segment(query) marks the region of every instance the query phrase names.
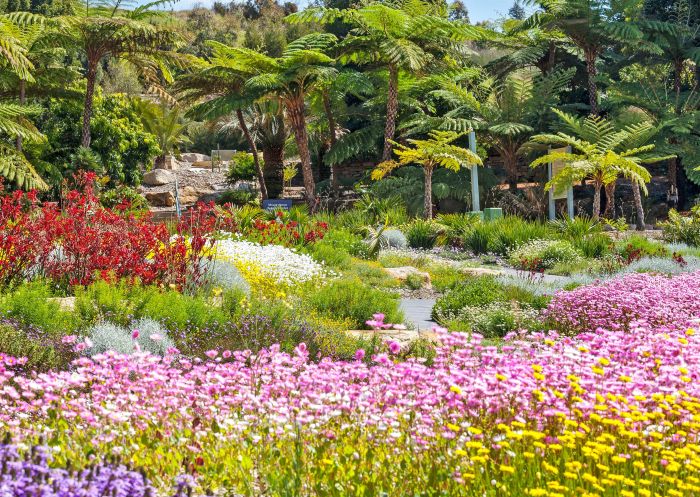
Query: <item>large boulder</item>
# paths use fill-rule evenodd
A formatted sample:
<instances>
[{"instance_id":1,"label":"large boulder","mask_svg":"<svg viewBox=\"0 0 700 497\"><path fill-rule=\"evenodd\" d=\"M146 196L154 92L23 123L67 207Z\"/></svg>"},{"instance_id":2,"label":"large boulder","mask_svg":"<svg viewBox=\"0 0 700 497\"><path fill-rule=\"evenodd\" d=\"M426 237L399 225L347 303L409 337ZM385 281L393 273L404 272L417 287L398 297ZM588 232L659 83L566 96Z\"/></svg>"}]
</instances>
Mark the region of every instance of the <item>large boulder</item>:
<instances>
[{"instance_id":1,"label":"large boulder","mask_svg":"<svg viewBox=\"0 0 700 497\"><path fill-rule=\"evenodd\" d=\"M147 192L144 196L151 206L156 207L171 207L175 205L175 198L172 192L168 191L162 192Z\"/></svg>"},{"instance_id":2,"label":"large boulder","mask_svg":"<svg viewBox=\"0 0 700 497\"><path fill-rule=\"evenodd\" d=\"M164 185L169 184L175 181L175 175L171 172L167 170L163 169L155 169L143 175L143 184L150 186L160 186Z\"/></svg>"},{"instance_id":3,"label":"large boulder","mask_svg":"<svg viewBox=\"0 0 700 497\"><path fill-rule=\"evenodd\" d=\"M180 155L181 160L183 161L192 163L204 161L211 161L211 157L207 155L198 153L184 153Z\"/></svg>"},{"instance_id":4,"label":"large boulder","mask_svg":"<svg viewBox=\"0 0 700 497\"><path fill-rule=\"evenodd\" d=\"M191 186L185 186L179 190L178 194L179 194L180 203L184 205L187 204L193 204L197 202L203 193L197 189Z\"/></svg>"},{"instance_id":5,"label":"large boulder","mask_svg":"<svg viewBox=\"0 0 700 497\"><path fill-rule=\"evenodd\" d=\"M169 156L165 156L162 162L157 162L155 166L156 169L169 170L175 170L179 169L179 163L175 157L171 155L167 155Z\"/></svg>"}]
</instances>

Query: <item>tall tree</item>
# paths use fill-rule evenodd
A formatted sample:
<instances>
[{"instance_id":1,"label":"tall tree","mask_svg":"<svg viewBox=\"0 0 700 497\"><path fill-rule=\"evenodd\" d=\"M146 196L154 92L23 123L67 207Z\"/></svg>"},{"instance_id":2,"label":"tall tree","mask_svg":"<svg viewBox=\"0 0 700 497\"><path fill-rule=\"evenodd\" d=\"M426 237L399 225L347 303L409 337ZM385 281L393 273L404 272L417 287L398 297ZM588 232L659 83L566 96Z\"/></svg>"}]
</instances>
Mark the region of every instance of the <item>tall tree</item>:
<instances>
[{"instance_id":1,"label":"tall tree","mask_svg":"<svg viewBox=\"0 0 700 497\"><path fill-rule=\"evenodd\" d=\"M636 42L641 48L644 36L638 25L628 18L640 3L636 0L529 0L528 3L536 5L539 9L515 29L525 31L532 28L540 28L564 33L582 53L586 65L590 112L594 115L599 114L598 75L598 62L605 49L612 43L619 42L630 44Z\"/></svg>"},{"instance_id":2,"label":"tall tree","mask_svg":"<svg viewBox=\"0 0 700 497\"><path fill-rule=\"evenodd\" d=\"M302 37L290 43L283 51L281 57L274 58L250 49L239 47L227 47L229 69L251 76L245 81L243 91L246 99L250 95L278 99L284 106L294 134L301 163L307 202L312 210L316 207L315 183L312 168L306 119L306 97L316 86L319 82L328 80L337 70L333 67L334 59L326 54L335 46L336 38L332 34L314 33ZM236 93L227 98L223 96L219 103L203 104L213 107L220 104L227 107L238 104L240 95Z\"/></svg>"},{"instance_id":3,"label":"tall tree","mask_svg":"<svg viewBox=\"0 0 700 497\"><path fill-rule=\"evenodd\" d=\"M449 53L465 48L462 42L482 38L483 30L469 24L463 20L449 21L444 5L418 0L391 3L375 2L344 10L320 8L310 8L289 17L291 22L307 22L332 23L341 20L353 26L349 34L339 45L341 60L355 64L385 68L387 72L386 115L382 160L387 160L391 157L392 141L395 135L399 101L398 97L399 79L402 72L417 74L426 70L429 66Z\"/></svg>"},{"instance_id":4,"label":"tall tree","mask_svg":"<svg viewBox=\"0 0 700 497\"><path fill-rule=\"evenodd\" d=\"M519 159L526 153L526 145L534 132L544 131L552 116L550 108L558 104L560 94L568 85L574 72L571 68L533 77L522 74L513 74L500 81L496 81L480 71L466 71L456 78L450 77L438 78L439 88L428 93L443 105L439 108L448 110L438 117L426 118L420 114L406 123L409 133L425 132L429 128L466 131L470 128L475 128L499 154L503 161L507 173L509 186L513 192L517 188Z\"/></svg>"},{"instance_id":5,"label":"tall tree","mask_svg":"<svg viewBox=\"0 0 700 497\"><path fill-rule=\"evenodd\" d=\"M646 121L618 129L612 122L597 116L590 115L583 119L579 119L567 113L552 109L560 118L565 129L571 133L543 134L532 137L533 142L548 145L571 146L572 152L550 152L534 160L529 166L533 167L558 161L563 162L564 166L547 184L548 189L566 187L586 179L592 180L594 188L593 215L596 219L600 217L601 199L601 189L606 185L616 181L621 176L629 178L632 182L638 220L638 227L644 230L644 214L640 189L646 193L646 183L652 178L642 164L659 161L664 158L650 155L655 146L649 142L657 131L651 123Z\"/></svg>"},{"instance_id":6,"label":"tall tree","mask_svg":"<svg viewBox=\"0 0 700 497\"><path fill-rule=\"evenodd\" d=\"M526 17L526 13L524 7L520 4L519 0L515 0L508 12L508 16L513 19L523 21Z\"/></svg>"},{"instance_id":7,"label":"tall tree","mask_svg":"<svg viewBox=\"0 0 700 497\"><path fill-rule=\"evenodd\" d=\"M379 164L371 173L372 179L377 180L381 179L394 169L411 164L420 165L424 172L424 215L426 219L432 219L433 215L432 202L432 178L434 170L439 167L443 167L453 171L458 171L462 168L469 167L476 167L483 164L481 158L470 150L459 146L453 143L463 135L458 133L447 131L434 131L429 133L427 139L409 139L408 142L411 146L402 145L394 142L394 152L398 157L397 161L385 161Z\"/></svg>"},{"instance_id":8,"label":"tall tree","mask_svg":"<svg viewBox=\"0 0 700 497\"><path fill-rule=\"evenodd\" d=\"M168 63L183 61L183 57L170 50L179 42L180 38L176 31L165 20L169 14L154 9L168 1L160 0L142 5L131 10L123 0L116 0L112 3L93 3L87 0L83 8L78 9L74 15L61 16L54 19L60 27L55 39L69 46L76 47L82 52L86 61L85 77L87 83L82 121L81 146L88 148L91 140L90 127L98 68L101 61L108 57L121 59L137 67L152 91L158 91L162 80L171 81L172 77L168 68Z\"/></svg>"},{"instance_id":9,"label":"tall tree","mask_svg":"<svg viewBox=\"0 0 700 497\"><path fill-rule=\"evenodd\" d=\"M256 73L252 69L240 66L236 60L237 54L234 49L218 42L208 41L208 45L212 51L212 57L209 63L202 62L198 69L190 74L182 76L175 84L174 90L179 93L189 102L199 102L189 111L189 115L209 120L215 120L234 113L241 131L252 154L261 195L263 199L269 198L263 169L260 163L256 142L249 129L244 114L245 110L251 107L257 98L262 95L250 91L245 88L246 81Z\"/></svg>"}]
</instances>

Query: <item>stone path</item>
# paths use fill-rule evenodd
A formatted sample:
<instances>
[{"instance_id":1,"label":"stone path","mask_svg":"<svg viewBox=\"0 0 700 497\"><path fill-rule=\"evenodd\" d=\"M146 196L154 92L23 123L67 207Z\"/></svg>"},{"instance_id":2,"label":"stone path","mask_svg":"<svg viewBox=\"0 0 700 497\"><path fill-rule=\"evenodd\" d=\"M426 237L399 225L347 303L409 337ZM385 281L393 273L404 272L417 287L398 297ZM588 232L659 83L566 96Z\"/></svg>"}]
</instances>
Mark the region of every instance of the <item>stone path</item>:
<instances>
[{"instance_id":1,"label":"stone path","mask_svg":"<svg viewBox=\"0 0 700 497\"><path fill-rule=\"evenodd\" d=\"M405 315L407 325L413 325L417 331L430 331L436 323L431 318L431 312L436 300L434 299L425 299L403 298L400 301L400 306Z\"/></svg>"}]
</instances>

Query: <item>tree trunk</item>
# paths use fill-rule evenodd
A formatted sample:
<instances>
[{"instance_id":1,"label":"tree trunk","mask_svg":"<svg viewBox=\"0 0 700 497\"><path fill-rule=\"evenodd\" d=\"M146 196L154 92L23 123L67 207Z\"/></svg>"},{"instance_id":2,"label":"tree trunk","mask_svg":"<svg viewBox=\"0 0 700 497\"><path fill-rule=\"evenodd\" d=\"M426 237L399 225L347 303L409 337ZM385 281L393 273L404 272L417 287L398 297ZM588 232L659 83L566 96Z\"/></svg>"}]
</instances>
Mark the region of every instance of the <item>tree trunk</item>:
<instances>
[{"instance_id":1,"label":"tree trunk","mask_svg":"<svg viewBox=\"0 0 700 497\"><path fill-rule=\"evenodd\" d=\"M646 229L645 217L640 188L639 184L633 180L632 187L635 205L636 215L636 225L638 231L642 231Z\"/></svg>"},{"instance_id":2,"label":"tree trunk","mask_svg":"<svg viewBox=\"0 0 700 497\"><path fill-rule=\"evenodd\" d=\"M597 182L594 185L593 211L592 214L593 219L599 219L600 215L601 199L601 187L602 185Z\"/></svg>"},{"instance_id":3,"label":"tree trunk","mask_svg":"<svg viewBox=\"0 0 700 497\"><path fill-rule=\"evenodd\" d=\"M25 105L26 101L26 80L19 80L19 105ZM17 151L22 152L23 144L22 137L18 135L16 138L16 147Z\"/></svg>"},{"instance_id":4,"label":"tree trunk","mask_svg":"<svg viewBox=\"0 0 700 497\"><path fill-rule=\"evenodd\" d=\"M425 218L429 220L433 218L432 199L432 178L433 170L432 166L424 166L424 214Z\"/></svg>"},{"instance_id":5,"label":"tree trunk","mask_svg":"<svg viewBox=\"0 0 700 497\"><path fill-rule=\"evenodd\" d=\"M511 193L515 193L517 190L518 177L517 162L517 155L508 151L503 154L504 166L506 171L508 184Z\"/></svg>"},{"instance_id":6,"label":"tree trunk","mask_svg":"<svg viewBox=\"0 0 700 497\"><path fill-rule=\"evenodd\" d=\"M682 80L683 64L684 60L675 60L674 63L674 77L675 107L675 113L680 115L681 108L680 101L681 103Z\"/></svg>"},{"instance_id":7,"label":"tree trunk","mask_svg":"<svg viewBox=\"0 0 700 497\"><path fill-rule=\"evenodd\" d=\"M336 133L336 124L332 109L330 98L327 91L324 91L322 96L324 109L328 121L329 131L329 140L331 149L337 142ZM330 164L330 170L331 188L334 193L338 190L337 164Z\"/></svg>"},{"instance_id":8,"label":"tree trunk","mask_svg":"<svg viewBox=\"0 0 700 497\"><path fill-rule=\"evenodd\" d=\"M591 115L598 115L599 111L598 106L597 81L596 82L597 74L597 70L596 66L597 54L595 51L585 50L584 54L586 62L587 71L588 87L590 111Z\"/></svg>"},{"instance_id":9,"label":"tree trunk","mask_svg":"<svg viewBox=\"0 0 700 497\"><path fill-rule=\"evenodd\" d=\"M306 199L312 214L315 210L316 206L315 185L312 168L310 155L307 129L304 110L304 94L300 94L287 101L287 107L294 132L301 163L304 185L306 192Z\"/></svg>"},{"instance_id":10,"label":"tree trunk","mask_svg":"<svg viewBox=\"0 0 700 497\"><path fill-rule=\"evenodd\" d=\"M283 188L284 146L278 147L264 147L262 151L264 166L264 175L266 183L268 198L277 198L282 194Z\"/></svg>"},{"instance_id":11,"label":"tree trunk","mask_svg":"<svg viewBox=\"0 0 700 497\"><path fill-rule=\"evenodd\" d=\"M394 64L389 64L389 79L387 101L386 119L384 141L384 146L382 156L382 161L387 161L391 159L393 144L389 141L394 139L395 129L398 110L398 69Z\"/></svg>"},{"instance_id":12,"label":"tree trunk","mask_svg":"<svg viewBox=\"0 0 700 497\"><path fill-rule=\"evenodd\" d=\"M254 165L258 179L262 201L268 199L268 194L263 170L259 160L258 152L256 144L247 126L242 110L237 109L236 112L240 127L247 142L253 156Z\"/></svg>"},{"instance_id":13,"label":"tree trunk","mask_svg":"<svg viewBox=\"0 0 700 497\"><path fill-rule=\"evenodd\" d=\"M605 185L606 203L604 212L602 217L613 219L616 217L615 206L615 199L616 181L614 181Z\"/></svg>"},{"instance_id":14,"label":"tree trunk","mask_svg":"<svg viewBox=\"0 0 700 497\"><path fill-rule=\"evenodd\" d=\"M96 82L98 60L88 59L88 67L86 75L86 82L87 82L82 121L82 125L81 146L86 148L90 147L91 140L90 129L91 118L93 109L94 93Z\"/></svg>"},{"instance_id":15,"label":"tree trunk","mask_svg":"<svg viewBox=\"0 0 700 497\"><path fill-rule=\"evenodd\" d=\"M677 188L677 161L678 161L677 157L673 157L668 160L668 171L667 178L668 176L669 185Z\"/></svg>"}]
</instances>

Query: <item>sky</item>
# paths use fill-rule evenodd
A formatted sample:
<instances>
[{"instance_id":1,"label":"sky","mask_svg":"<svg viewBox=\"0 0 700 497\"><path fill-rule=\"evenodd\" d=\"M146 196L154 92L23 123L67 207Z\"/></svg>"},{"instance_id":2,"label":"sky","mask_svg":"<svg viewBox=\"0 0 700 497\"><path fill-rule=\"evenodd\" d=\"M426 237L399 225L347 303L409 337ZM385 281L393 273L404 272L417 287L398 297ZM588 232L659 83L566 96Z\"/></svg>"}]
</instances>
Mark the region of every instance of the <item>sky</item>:
<instances>
[{"instance_id":1,"label":"sky","mask_svg":"<svg viewBox=\"0 0 700 497\"><path fill-rule=\"evenodd\" d=\"M508 10L513 5L513 0L462 0L468 9L470 20L474 23L486 20L493 20L506 15ZM188 9L197 4L204 6L211 6L215 0L179 0L173 4L175 10L184 9ZM300 5L307 3L306 0L294 0ZM220 0L224 3L228 3L228 0Z\"/></svg>"}]
</instances>

